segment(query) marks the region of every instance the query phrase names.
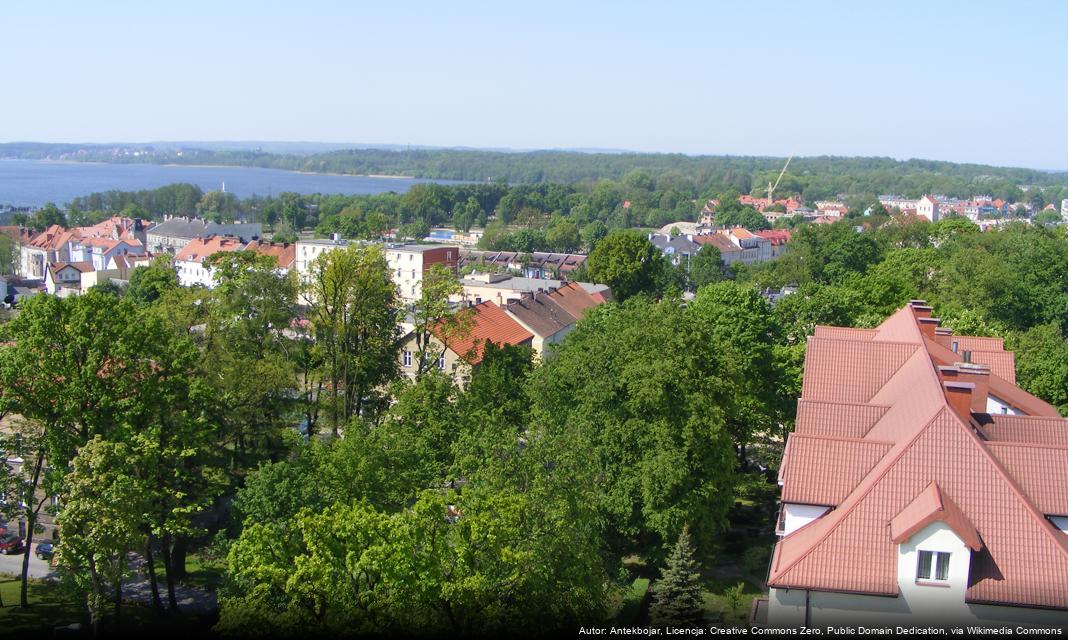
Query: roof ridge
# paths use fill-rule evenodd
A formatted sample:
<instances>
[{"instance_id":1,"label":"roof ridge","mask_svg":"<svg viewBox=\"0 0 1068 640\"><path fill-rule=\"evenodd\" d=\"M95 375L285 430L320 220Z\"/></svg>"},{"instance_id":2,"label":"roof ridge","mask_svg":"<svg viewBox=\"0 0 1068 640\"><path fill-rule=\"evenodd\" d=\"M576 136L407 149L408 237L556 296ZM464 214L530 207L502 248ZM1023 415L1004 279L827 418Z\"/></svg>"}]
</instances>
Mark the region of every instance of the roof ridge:
<instances>
[{"instance_id":1,"label":"roof ridge","mask_svg":"<svg viewBox=\"0 0 1068 640\"><path fill-rule=\"evenodd\" d=\"M865 344L890 345L906 345L917 348L922 344L917 342L903 341L881 340L877 341L867 340L850 340L846 338L828 337L822 336L810 335L806 340L815 340L838 343L845 342Z\"/></svg>"},{"instance_id":2,"label":"roof ridge","mask_svg":"<svg viewBox=\"0 0 1068 640\"><path fill-rule=\"evenodd\" d=\"M852 406L878 408L888 409L893 405L887 405L871 403L842 401L824 400L819 400L799 398L798 401L813 404L824 404L835 405Z\"/></svg>"},{"instance_id":3,"label":"roof ridge","mask_svg":"<svg viewBox=\"0 0 1068 640\"><path fill-rule=\"evenodd\" d=\"M1016 441L996 441L986 440L982 442L988 446L1004 447L1035 448L1047 449L1068 450L1068 445L1031 443Z\"/></svg>"},{"instance_id":4,"label":"roof ridge","mask_svg":"<svg viewBox=\"0 0 1068 640\"><path fill-rule=\"evenodd\" d=\"M790 432L789 437L796 437L837 441L870 444L887 445L892 447L895 443L890 441L869 439L865 438L858 438L831 436L819 434L804 434L795 432Z\"/></svg>"}]
</instances>

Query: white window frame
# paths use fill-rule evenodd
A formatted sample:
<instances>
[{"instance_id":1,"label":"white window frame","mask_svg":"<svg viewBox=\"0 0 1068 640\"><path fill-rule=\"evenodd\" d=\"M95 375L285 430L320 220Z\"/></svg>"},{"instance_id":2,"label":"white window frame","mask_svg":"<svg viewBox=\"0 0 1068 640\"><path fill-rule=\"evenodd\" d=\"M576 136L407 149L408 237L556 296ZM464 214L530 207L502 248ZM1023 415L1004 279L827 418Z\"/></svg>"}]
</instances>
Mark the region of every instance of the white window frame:
<instances>
[{"instance_id":1,"label":"white window frame","mask_svg":"<svg viewBox=\"0 0 1068 640\"><path fill-rule=\"evenodd\" d=\"M438 363L437 364L440 371L445 371L446 361L444 350L440 355L438 359Z\"/></svg>"},{"instance_id":2,"label":"white window frame","mask_svg":"<svg viewBox=\"0 0 1068 640\"><path fill-rule=\"evenodd\" d=\"M943 551L922 550L918 550L917 555L917 582L944 583L949 582L950 577L949 572L951 557L951 553ZM930 563L927 569L928 575L923 577L924 561L925 557L929 558ZM945 577L938 577L940 573Z\"/></svg>"},{"instance_id":3,"label":"white window frame","mask_svg":"<svg viewBox=\"0 0 1068 640\"><path fill-rule=\"evenodd\" d=\"M412 366L412 352L407 350L403 352L403 365L406 369Z\"/></svg>"}]
</instances>

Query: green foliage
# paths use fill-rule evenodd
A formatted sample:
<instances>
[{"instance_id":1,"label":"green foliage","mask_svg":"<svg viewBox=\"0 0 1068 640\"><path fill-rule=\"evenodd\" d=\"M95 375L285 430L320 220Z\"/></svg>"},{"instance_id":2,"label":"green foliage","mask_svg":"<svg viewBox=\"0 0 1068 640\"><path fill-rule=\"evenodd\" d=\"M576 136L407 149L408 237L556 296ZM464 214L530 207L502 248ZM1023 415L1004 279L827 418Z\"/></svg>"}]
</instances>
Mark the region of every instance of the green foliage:
<instances>
[{"instance_id":1,"label":"green foliage","mask_svg":"<svg viewBox=\"0 0 1068 640\"><path fill-rule=\"evenodd\" d=\"M1033 327L1015 337L1008 346L1015 351L1018 382L1021 387L1056 406L1061 415L1068 415L1068 341L1057 324L1047 324Z\"/></svg>"},{"instance_id":2,"label":"green foliage","mask_svg":"<svg viewBox=\"0 0 1068 640\"><path fill-rule=\"evenodd\" d=\"M724 363L717 344L697 326L692 313L671 302L656 304L640 297L621 305L608 305L589 311L554 357L537 370L534 377L535 422L545 437L567 444L565 454L578 457L595 475L596 505L604 518L609 545L617 552L654 545L678 535L683 523L692 523L699 538L704 540L720 526L733 498L733 450L726 424L727 407L720 399L732 394L729 381L719 375Z\"/></svg>"},{"instance_id":3,"label":"green foliage","mask_svg":"<svg viewBox=\"0 0 1068 640\"><path fill-rule=\"evenodd\" d=\"M632 296L642 294L654 296L662 292L658 289L666 263L659 251L645 238L635 233L627 232L613 232L601 240L585 262L587 277L595 282L609 284L615 298L621 302Z\"/></svg>"},{"instance_id":4,"label":"green foliage","mask_svg":"<svg viewBox=\"0 0 1068 640\"><path fill-rule=\"evenodd\" d=\"M693 258L690 265L690 280L695 288L699 288L705 285L723 280L727 276L722 260L720 250L712 245L704 245Z\"/></svg>"},{"instance_id":5,"label":"green foliage","mask_svg":"<svg viewBox=\"0 0 1068 640\"><path fill-rule=\"evenodd\" d=\"M659 627L695 627L701 622L703 614L703 604L701 594L700 567L694 556L695 552L688 528L684 527L681 532L667 559L667 563L656 583L654 599L650 612L652 625Z\"/></svg>"}]
</instances>

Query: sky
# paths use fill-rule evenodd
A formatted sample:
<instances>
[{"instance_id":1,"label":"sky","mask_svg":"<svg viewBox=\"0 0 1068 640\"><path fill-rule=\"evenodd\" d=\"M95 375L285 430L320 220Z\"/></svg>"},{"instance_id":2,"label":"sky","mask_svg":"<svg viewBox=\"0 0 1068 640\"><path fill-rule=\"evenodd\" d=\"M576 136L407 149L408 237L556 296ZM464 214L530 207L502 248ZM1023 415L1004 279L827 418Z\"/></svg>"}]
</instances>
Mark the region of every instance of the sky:
<instances>
[{"instance_id":1,"label":"sky","mask_svg":"<svg viewBox=\"0 0 1068 640\"><path fill-rule=\"evenodd\" d=\"M946 0L918 2L728 1L480 2L167 0L163 1L5 0L0 6L0 141L129 142L196 140L280 140L528 149L589 148L732 155L857 155L931 159L1068 170L1068 1L960 2Z\"/></svg>"}]
</instances>

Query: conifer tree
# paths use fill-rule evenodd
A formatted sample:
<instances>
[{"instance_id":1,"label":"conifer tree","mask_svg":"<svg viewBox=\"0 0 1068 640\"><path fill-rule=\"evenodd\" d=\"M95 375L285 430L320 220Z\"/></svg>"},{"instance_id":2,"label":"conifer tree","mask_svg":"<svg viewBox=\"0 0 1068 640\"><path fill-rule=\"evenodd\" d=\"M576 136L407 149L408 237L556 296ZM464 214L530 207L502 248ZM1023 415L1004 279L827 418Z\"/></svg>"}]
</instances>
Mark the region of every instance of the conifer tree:
<instances>
[{"instance_id":1,"label":"conifer tree","mask_svg":"<svg viewBox=\"0 0 1068 640\"><path fill-rule=\"evenodd\" d=\"M701 621L703 613L701 593L699 565L694 556L695 552L688 526L684 527L668 558L666 566L656 584L656 591L651 609L651 620L653 625L660 627L671 626L682 627L698 625Z\"/></svg>"}]
</instances>

